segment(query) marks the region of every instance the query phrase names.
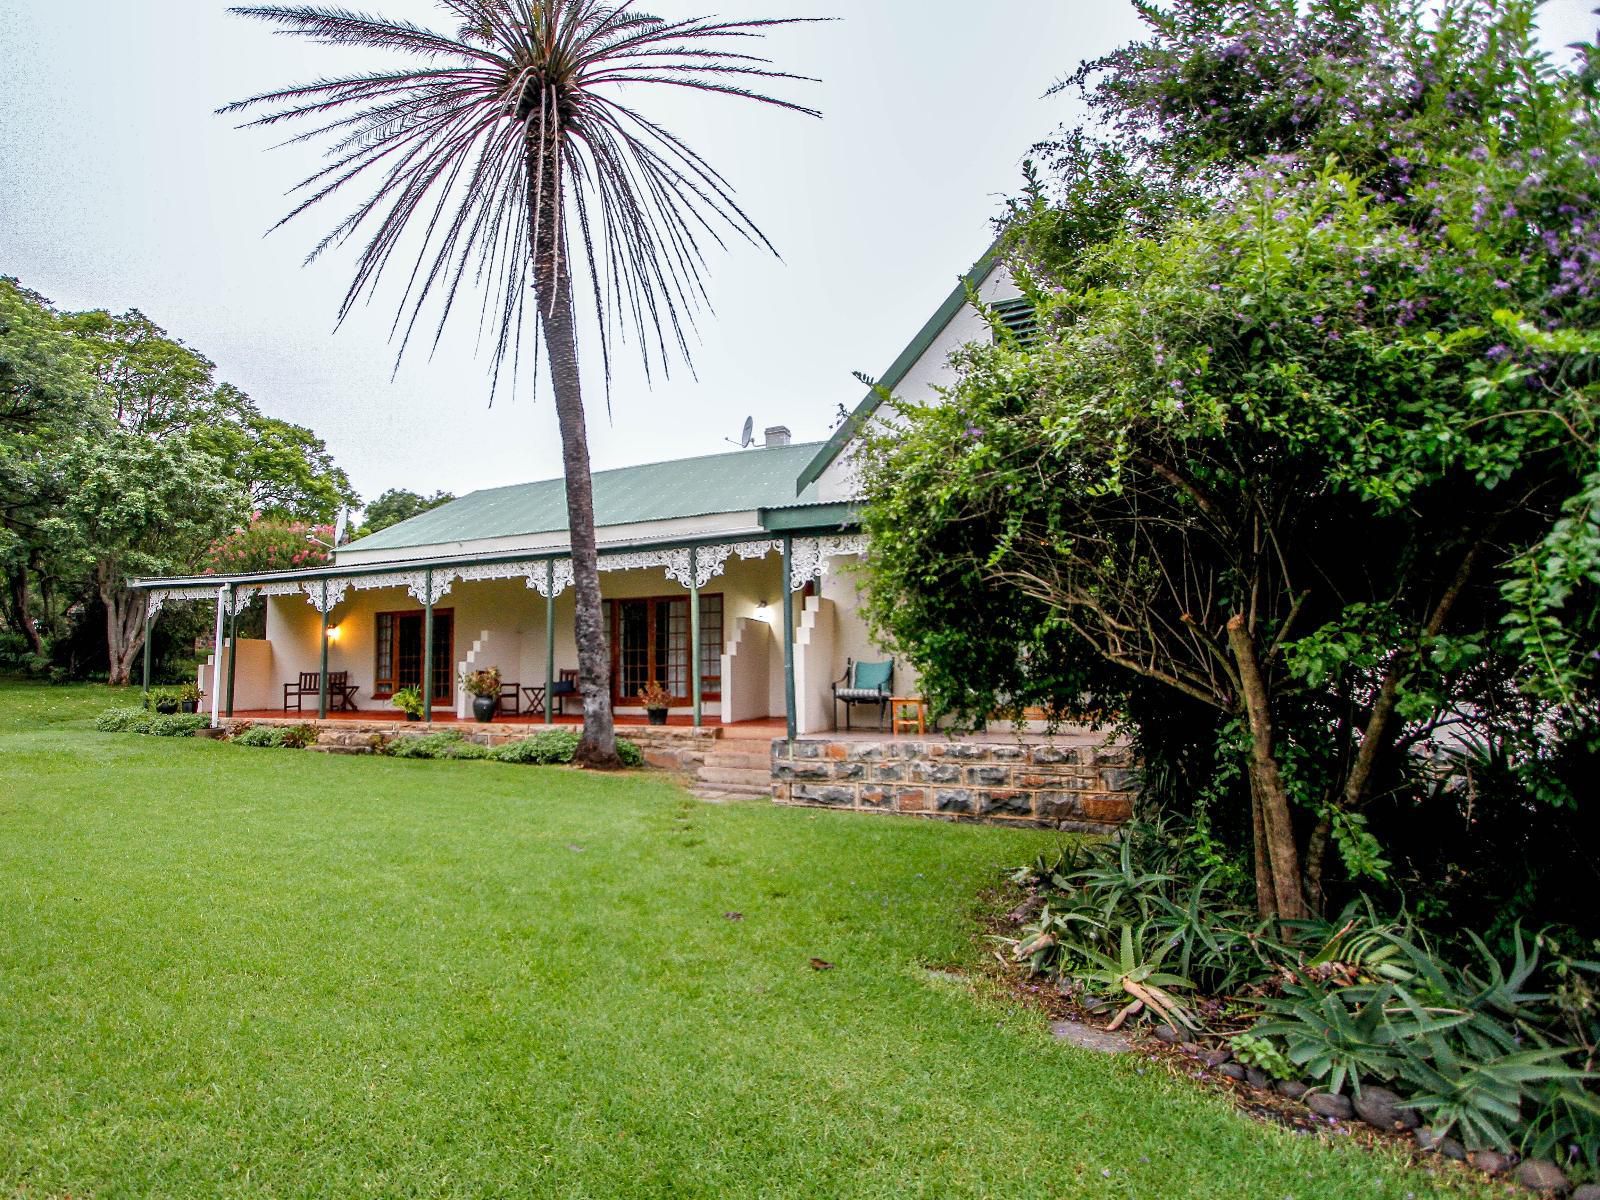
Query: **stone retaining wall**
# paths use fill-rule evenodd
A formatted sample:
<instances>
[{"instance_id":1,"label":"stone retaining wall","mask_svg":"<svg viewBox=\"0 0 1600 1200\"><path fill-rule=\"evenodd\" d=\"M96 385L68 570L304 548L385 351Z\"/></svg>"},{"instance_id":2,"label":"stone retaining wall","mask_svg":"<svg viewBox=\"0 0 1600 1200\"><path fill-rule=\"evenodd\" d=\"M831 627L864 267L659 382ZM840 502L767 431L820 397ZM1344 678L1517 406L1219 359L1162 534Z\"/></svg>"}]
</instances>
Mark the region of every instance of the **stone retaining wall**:
<instances>
[{"instance_id":1,"label":"stone retaining wall","mask_svg":"<svg viewBox=\"0 0 1600 1200\"><path fill-rule=\"evenodd\" d=\"M484 723L454 722L433 724L387 720L342 720L322 722L290 716L285 718L223 718L221 724L230 731L253 725L310 725L319 729L316 748L335 753L355 754L373 752L376 738L389 739L448 731L459 732L465 740L492 747L534 736L550 728L577 729L573 726L536 723ZM616 733L639 746L648 765L693 776L719 732L714 727L664 726L627 726L618 728Z\"/></svg>"},{"instance_id":2,"label":"stone retaining wall","mask_svg":"<svg viewBox=\"0 0 1600 1200\"><path fill-rule=\"evenodd\" d=\"M1078 832L1109 833L1131 817L1140 782L1129 751L1120 747L1062 746L1044 741L983 744L940 740L866 742L803 739L791 745L780 738L772 743L773 796L778 803L906 814L947 819L1023 824Z\"/></svg>"}]
</instances>

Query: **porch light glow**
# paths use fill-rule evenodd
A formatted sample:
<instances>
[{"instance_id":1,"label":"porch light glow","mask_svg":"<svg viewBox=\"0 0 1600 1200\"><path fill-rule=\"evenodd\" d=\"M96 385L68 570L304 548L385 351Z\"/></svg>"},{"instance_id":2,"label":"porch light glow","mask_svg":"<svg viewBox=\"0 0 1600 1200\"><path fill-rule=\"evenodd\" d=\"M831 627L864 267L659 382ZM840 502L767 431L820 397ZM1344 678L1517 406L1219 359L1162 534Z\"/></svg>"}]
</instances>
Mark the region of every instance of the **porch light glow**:
<instances>
[{"instance_id":1,"label":"porch light glow","mask_svg":"<svg viewBox=\"0 0 1600 1200\"><path fill-rule=\"evenodd\" d=\"M339 641L341 634L341 626L335 625L330 625L327 630L327 637L330 643Z\"/></svg>"}]
</instances>

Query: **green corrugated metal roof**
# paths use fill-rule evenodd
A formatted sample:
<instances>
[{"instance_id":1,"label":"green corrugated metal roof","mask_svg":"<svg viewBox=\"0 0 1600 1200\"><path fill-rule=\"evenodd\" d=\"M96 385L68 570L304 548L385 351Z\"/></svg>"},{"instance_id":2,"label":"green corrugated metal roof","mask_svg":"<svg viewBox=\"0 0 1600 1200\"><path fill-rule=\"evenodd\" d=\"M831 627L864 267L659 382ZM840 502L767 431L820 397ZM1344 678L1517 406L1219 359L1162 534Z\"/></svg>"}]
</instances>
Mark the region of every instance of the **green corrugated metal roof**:
<instances>
[{"instance_id":1,"label":"green corrugated metal roof","mask_svg":"<svg viewBox=\"0 0 1600 1200\"><path fill-rule=\"evenodd\" d=\"M795 495L795 478L823 443L818 442L745 450L597 472L593 474L596 526L601 527L800 505L815 502L814 487ZM479 491L342 547L341 551L379 551L556 532L567 529L565 482L560 478Z\"/></svg>"}]
</instances>

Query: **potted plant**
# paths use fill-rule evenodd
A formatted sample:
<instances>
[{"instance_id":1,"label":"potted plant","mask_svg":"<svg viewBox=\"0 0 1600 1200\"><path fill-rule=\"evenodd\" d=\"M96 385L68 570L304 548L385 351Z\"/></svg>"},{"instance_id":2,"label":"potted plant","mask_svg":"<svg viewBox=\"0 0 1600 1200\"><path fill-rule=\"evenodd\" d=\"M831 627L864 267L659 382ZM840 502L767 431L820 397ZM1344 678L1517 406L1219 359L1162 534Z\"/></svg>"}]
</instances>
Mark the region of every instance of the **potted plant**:
<instances>
[{"instance_id":1,"label":"potted plant","mask_svg":"<svg viewBox=\"0 0 1600 1200\"><path fill-rule=\"evenodd\" d=\"M402 710L407 721L417 721L423 716L424 704L420 687L406 687L393 692L390 702L392 706Z\"/></svg>"},{"instance_id":2,"label":"potted plant","mask_svg":"<svg viewBox=\"0 0 1600 1200\"><path fill-rule=\"evenodd\" d=\"M173 689L163 687L152 690L150 694L150 706L157 714L170 715L178 712L179 704L179 696Z\"/></svg>"},{"instance_id":3,"label":"potted plant","mask_svg":"<svg viewBox=\"0 0 1600 1200\"><path fill-rule=\"evenodd\" d=\"M179 687L176 691L178 703L178 712L193 713L197 712L201 698L201 692L197 684L193 682L187 682Z\"/></svg>"},{"instance_id":4,"label":"potted plant","mask_svg":"<svg viewBox=\"0 0 1600 1200\"><path fill-rule=\"evenodd\" d=\"M666 725L672 698L671 694L656 681L652 679L647 686L637 693L637 699L640 705L646 709L649 725Z\"/></svg>"},{"instance_id":5,"label":"potted plant","mask_svg":"<svg viewBox=\"0 0 1600 1200\"><path fill-rule=\"evenodd\" d=\"M481 723L491 722L498 708L501 689L501 679L498 668L489 668L466 673L462 677L462 686L473 698L473 711L475 719Z\"/></svg>"}]
</instances>

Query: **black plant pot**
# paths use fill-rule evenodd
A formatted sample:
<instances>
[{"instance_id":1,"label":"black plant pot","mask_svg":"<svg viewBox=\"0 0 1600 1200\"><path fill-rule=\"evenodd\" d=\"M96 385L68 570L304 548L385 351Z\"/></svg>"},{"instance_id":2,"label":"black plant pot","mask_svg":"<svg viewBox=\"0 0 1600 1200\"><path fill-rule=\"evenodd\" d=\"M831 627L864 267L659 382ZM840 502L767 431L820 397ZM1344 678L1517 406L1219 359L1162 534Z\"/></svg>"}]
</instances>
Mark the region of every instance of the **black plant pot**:
<instances>
[{"instance_id":1,"label":"black plant pot","mask_svg":"<svg viewBox=\"0 0 1600 1200\"><path fill-rule=\"evenodd\" d=\"M475 719L481 723L487 723L492 721L498 707L498 698L494 696L474 696L472 704Z\"/></svg>"},{"instance_id":2,"label":"black plant pot","mask_svg":"<svg viewBox=\"0 0 1600 1200\"><path fill-rule=\"evenodd\" d=\"M652 708L647 710L647 715L648 723L653 726L666 726L668 719L668 714L669 710L665 708Z\"/></svg>"},{"instance_id":3,"label":"black plant pot","mask_svg":"<svg viewBox=\"0 0 1600 1200\"><path fill-rule=\"evenodd\" d=\"M406 712L404 715L404 719L408 721L420 721L422 714Z\"/></svg>"},{"instance_id":4,"label":"black plant pot","mask_svg":"<svg viewBox=\"0 0 1600 1200\"><path fill-rule=\"evenodd\" d=\"M180 701L179 710L184 713L198 713L198 701L189 700L187 701Z\"/></svg>"},{"instance_id":5,"label":"black plant pot","mask_svg":"<svg viewBox=\"0 0 1600 1200\"><path fill-rule=\"evenodd\" d=\"M179 707L177 701L169 700L164 700L155 702L155 711L161 715L172 715L177 713Z\"/></svg>"}]
</instances>

